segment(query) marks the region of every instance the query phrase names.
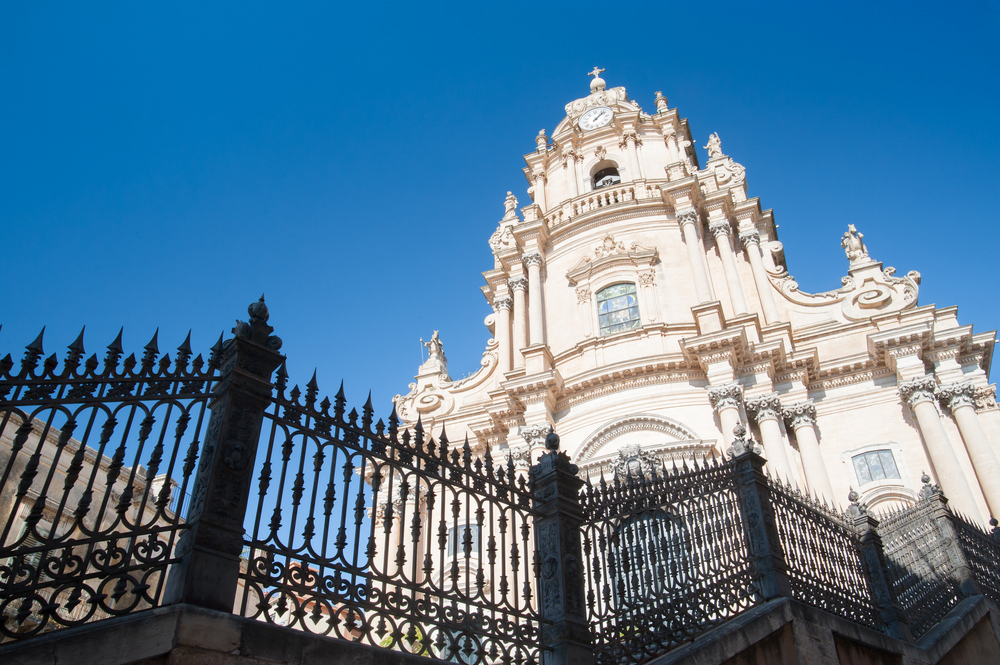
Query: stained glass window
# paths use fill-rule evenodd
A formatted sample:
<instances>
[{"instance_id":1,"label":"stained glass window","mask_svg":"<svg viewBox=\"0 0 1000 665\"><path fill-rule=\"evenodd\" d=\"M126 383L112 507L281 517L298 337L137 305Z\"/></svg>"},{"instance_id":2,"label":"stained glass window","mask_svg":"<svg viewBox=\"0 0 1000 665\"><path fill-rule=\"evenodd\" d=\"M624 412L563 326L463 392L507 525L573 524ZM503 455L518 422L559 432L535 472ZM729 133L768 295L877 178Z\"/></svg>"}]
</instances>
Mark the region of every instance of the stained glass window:
<instances>
[{"instance_id":1,"label":"stained glass window","mask_svg":"<svg viewBox=\"0 0 1000 665\"><path fill-rule=\"evenodd\" d=\"M600 335L602 336L638 328L641 326L635 283L618 283L605 288L598 292L596 297L598 310Z\"/></svg>"},{"instance_id":2,"label":"stained glass window","mask_svg":"<svg viewBox=\"0 0 1000 665\"><path fill-rule=\"evenodd\" d=\"M872 482L893 478L899 479L900 475L892 454L891 450L878 450L854 456L852 460L859 483L863 485Z\"/></svg>"}]
</instances>

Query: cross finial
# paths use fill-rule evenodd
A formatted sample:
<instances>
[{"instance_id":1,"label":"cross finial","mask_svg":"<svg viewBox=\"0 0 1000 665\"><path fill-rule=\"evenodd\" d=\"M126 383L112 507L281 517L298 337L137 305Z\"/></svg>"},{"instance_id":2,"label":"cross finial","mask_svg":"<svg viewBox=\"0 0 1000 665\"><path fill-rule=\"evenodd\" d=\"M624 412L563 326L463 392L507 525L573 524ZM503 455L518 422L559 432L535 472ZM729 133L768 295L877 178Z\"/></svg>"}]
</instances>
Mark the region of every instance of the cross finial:
<instances>
[{"instance_id":1,"label":"cross finial","mask_svg":"<svg viewBox=\"0 0 1000 665\"><path fill-rule=\"evenodd\" d=\"M590 72L588 72L588 76L593 76L597 79L598 75L606 70L602 68L599 68L595 66L595 68Z\"/></svg>"}]
</instances>

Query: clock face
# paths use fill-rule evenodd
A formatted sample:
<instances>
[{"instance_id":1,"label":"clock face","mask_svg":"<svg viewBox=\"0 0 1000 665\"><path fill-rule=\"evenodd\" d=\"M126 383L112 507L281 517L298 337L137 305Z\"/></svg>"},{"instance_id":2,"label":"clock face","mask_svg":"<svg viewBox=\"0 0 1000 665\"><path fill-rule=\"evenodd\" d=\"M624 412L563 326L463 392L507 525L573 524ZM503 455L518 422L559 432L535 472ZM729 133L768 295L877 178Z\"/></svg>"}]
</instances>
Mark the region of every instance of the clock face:
<instances>
[{"instance_id":1,"label":"clock face","mask_svg":"<svg viewBox=\"0 0 1000 665\"><path fill-rule=\"evenodd\" d=\"M589 110L580 117L579 124L580 128L585 131L595 129L607 125L611 120L613 116L613 112L609 107L600 106Z\"/></svg>"}]
</instances>

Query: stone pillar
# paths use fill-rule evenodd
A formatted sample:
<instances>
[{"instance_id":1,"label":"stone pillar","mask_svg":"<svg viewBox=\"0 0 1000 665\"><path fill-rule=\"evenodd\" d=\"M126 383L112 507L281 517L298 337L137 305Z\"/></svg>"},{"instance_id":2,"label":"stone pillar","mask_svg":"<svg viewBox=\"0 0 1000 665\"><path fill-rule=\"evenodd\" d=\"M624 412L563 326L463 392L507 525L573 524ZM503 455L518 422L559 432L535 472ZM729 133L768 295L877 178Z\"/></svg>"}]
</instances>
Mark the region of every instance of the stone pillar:
<instances>
[{"instance_id":1,"label":"stone pillar","mask_svg":"<svg viewBox=\"0 0 1000 665\"><path fill-rule=\"evenodd\" d=\"M770 281L764 266L759 234L756 230L739 233L739 237L747 254L752 271L756 287L760 298L765 324L769 324L777 322L779 318Z\"/></svg>"},{"instance_id":2,"label":"stone pillar","mask_svg":"<svg viewBox=\"0 0 1000 665\"><path fill-rule=\"evenodd\" d=\"M578 169L577 165L578 161L578 156L575 150L570 149L565 154L567 159L564 163L566 170L566 176L569 187L571 197L576 198L579 194L579 184Z\"/></svg>"},{"instance_id":3,"label":"stone pillar","mask_svg":"<svg viewBox=\"0 0 1000 665\"><path fill-rule=\"evenodd\" d=\"M629 163L629 167L631 174L630 180L633 181L641 179L638 159L637 154L637 145L640 141L636 132L633 128L624 131L620 139L619 145L620 149L626 152Z\"/></svg>"},{"instance_id":4,"label":"stone pillar","mask_svg":"<svg viewBox=\"0 0 1000 665\"><path fill-rule=\"evenodd\" d=\"M511 311L513 307L513 300L508 294L494 298L493 304L496 314L496 334L498 345L498 368L501 374L511 371L512 365Z\"/></svg>"},{"instance_id":5,"label":"stone pillar","mask_svg":"<svg viewBox=\"0 0 1000 665\"><path fill-rule=\"evenodd\" d=\"M709 388L708 394L711 405L719 415L722 434L721 448L725 449L731 441L737 426L741 425L740 406L743 400L743 388L738 382Z\"/></svg>"},{"instance_id":6,"label":"stone pillar","mask_svg":"<svg viewBox=\"0 0 1000 665\"><path fill-rule=\"evenodd\" d=\"M822 500L833 502L835 498L826 468L820 451L816 423L816 411L814 403L810 398L803 402L784 409L783 414L787 424L795 433L802 461L807 487Z\"/></svg>"},{"instance_id":7,"label":"stone pillar","mask_svg":"<svg viewBox=\"0 0 1000 665\"><path fill-rule=\"evenodd\" d=\"M546 174L544 170L538 169L533 172L532 176L534 195L534 201L538 206L541 214L544 215L547 211L545 195Z\"/></svg>"},{"instance_id":8,"label":"stone pillar","mask_svg":"<svg viewBox=\"0 0 1000 665\"><path fill-rule=\"evenodd\" d=\"M747 400L746 409L749 415L754 418L760 430L764 450L770 472L776 477L788 481L795 481L785 441L780 427L781 411L781 405L779 397L775 392L771 394L757 397Z\"/></svg>"},{"instance_id":9,"label":"stone pillar","mask_svg":"<svg viewBox=\"0 0 1000 665\"><path fill-rule=\"evenodd\" d=\"M787 565L779 538L769 484L763 470L765 460L753 450L752 442L742 438L746 431L742 426L737 428L731 452L734 456L738 501L747 535L746 543L749 557L754 561L756 573L756 591L760 597L756 600L765 601L779 597L791 597L792 593L787 571Z\"/></svg>"},{"instance_id":10,"label":"stone pillar","mask_svg":"<svg viewBox=\"0 0 1000 665\"><path fill-rule=\"evenodd\" d=\"M264 412L272 399L271 375L284 359L278 352L282 342L267 323L269 315L263 298L248 308L250 323L238 322L233 330L235 337L227 341L222 350L220 380L213 389L210 420L206 430L187 519L190 528L181 535L175 552L180 562L170 569L164 593L164 604L186 603L231 614L236 594L244 532L243 527L249 492L254 483L253 470Z\"/></svg>"},{"instance_id":11,"label":"stone pillar","mask_svg":"<svg viewBox=\"0 0 1000 665\"><path fill-rule=\"evenodd\" d=\"M980 487L992 516L1000 515L1000 465L975 410L975 388L970 382L938 386L936 394L951 412L957 424L979 482Z\"/></svg>"},{"instance_id":12,"label":"stone pillar","mask_svg":"<svg viewBox=\"0 0 1000 665\"><path fill-rule=\"evenodd\" d=\"M697 228L700 218L695 208L689 208L677 213L677 220L680 226L686 244L694 279L696 296L699 304L713 301L715 297L709 281L706 263L698 241Z\"/></svg>"},{"instance_id":13,"label":"stone pillar","mask_svg":"<svg viewBox=\"0 0 1000 665\"><path fill-rule=\"evenodd\" d=\"M967 515L977 515L978 509L967 480L962 472L956 453L941 423L935 396L936 382L932 376L924 376L899 384L900 395L913 411L937 478L944 492L957 510Z\"/></svg>"},{"instance_id":14,"label":"stone pillar","mask_svg":"<svg viewBox=\"0 0 1000 665\"><path fill-rule=\"evenodd\" d=\"M524 368L524 360L522 349L527 346L527 327L526 292L529 284L525 278L521 277L507 281L514 295L513 326L513 359L515 368Z\"/></svg>"},{"instance_id":15,"label":"stone pillar","mask_svg":"<svg viewBox=\"0 0 1000 665\"><path fill-rule=\"evenodd\" d=\"M880 618L888 636L913 642L913 638L901 607L894 599L885 573L886 567L883 544L877 530L878 520L868 513L867 508L858 504L859 495L853 488L848 496L850 503L848 512L853 518L855 530L859 537L862 559L880 614Z\"/></svg>"},{"instance_id":16,"label":"stone pillar","mask_svg":"<svg viewBox=\"0 0 1000 665\"><path fill-rule=\"evenodd\" d=\"M559 440L551 434L545 444L551 451L544 454L530 471L531 487L536 515L534 525L536 551L540 559L538 610L545 623L542 628L542 665L593 665L594 659L585 600L586 596L581 539L583 523L579 500L579 491L583 484L576 474L578 470L566 454L557 450Z\"/></svg>"},{"instance_id":17,"label":"stone pillar","mask_svg":"<svg viewBox=\"0 0 1000 665\"><path fill-rule=\"evenodd\" d=\"M727 285L736 315L748 313L748 307L741 283L732 243L730 223L726 220L718 220L710 224L710 230L715 237L726 278Z\"/></svg>"},{"instance_id":18,"label":"stone pillar","mask_svg":"<svg viewBox=\"0 0 1000 665\"><path fill-rule=\"evenodd\" d=\"M544 344L543 311L541 277L541 267L543 260L539 252L523 255L522 261L528 272L528 332L530 345Z\"/></svg>"}]
</instances>

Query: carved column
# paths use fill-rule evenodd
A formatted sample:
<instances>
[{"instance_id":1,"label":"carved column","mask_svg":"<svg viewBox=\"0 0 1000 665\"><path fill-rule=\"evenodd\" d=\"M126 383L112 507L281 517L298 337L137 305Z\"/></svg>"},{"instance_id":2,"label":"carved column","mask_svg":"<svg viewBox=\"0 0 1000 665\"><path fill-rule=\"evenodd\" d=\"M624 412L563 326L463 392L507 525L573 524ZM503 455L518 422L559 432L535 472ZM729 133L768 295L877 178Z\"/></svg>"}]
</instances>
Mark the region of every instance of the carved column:
<instances>
[{"instance_id":1,"label":"carved column","mask_svg":"<svg viewBox=\"0 0 1000 665\"><path fill-rule=\"evenodd\" d=\"M939 482L944 492L959 511L967 515L974 515L979 512L967 481L962 472L957 455L941 423L935 396L936 382L932 376L924 376L899 384L901 398L909 405L913 412Z\"/></svg>"},{"instance_id":2,"label":"carved column","mask_svg":"<svg viewBox=\"0 0 1000 665\"><path fill-rule=\"evenodd\" d=\"M543 308L542 297L541 274L542 257L537 251L523 256L522 261L528 272L528 333L531 345L544 344Z\"/></svg>"},{"instance_id":3,"label":"carved column","mask_svg":"<svg viewBox=\"0 0 1000 665\"><path fill-rule=\"evenodd\" d=\"M537 169L532 174L534 194L534 201L539 207L540 212L544 215L547 211L545 195L546 173L541 169Z\"/></svg>"},{"instance_id":4,"label":"carved column","mask_svg":"<svg viewBox=\"0 0 1000 665\"><path fill-rule=\"evenodd\" d=\"M631 176L630 180L639 180L641 177L637 153L637 144L641 142L636 131L632 129L629 129L624 131L620 139L619 146L627 155Z\"/></svg>"},{"instance_id":5,"label":"carved column","mask_svg":"<svg viewBox=\"0 0 1000 665\"><path fill-rule=\"evenodd\" d=\"M722 434L721 448L725 449L732 440L735 428L741 424L740 406L743 400L743 387L738 383L734 382L726 385L709 388L708 394L711 405L719 415Z\"/></svg>"},{"instance_id":6,"label":"carved column","mask_svg":"<svg viewBox=\"0 0 1000 665\"><path fill-rule=\"evenodd\" d=\"M250 323L239 322L233 330L235 337L227 341L222 351L222 366L220 381L213 389L214 396L209 406L211 414L202 449L187 519L190 528L182 534L175 553L181 561L170 570L164 595L164 604L185 603L228 613L232 611L237 588L244 531L243 527L264 411L270 403L272 392L271 375L284 359L277 351L282 343L268 323L268 310L262 299L249 307Z\"/></svg>"},{"instance_id":7,"label":"carved column","mask_svg":"<svg viewBox=\"0 0 1000 665\"><path fill-rule=\"evenodd\" d=\"M826 468L820 451L816 423L816 409L813 401L809 399L803 402L784 409L783 414L787 424L795 433L802 461L807 487L820 498L832 503L835 498Z\"/></svg>"},{"instance_id":8,"label":"carved column","mask_svg":"<svg viewBox=\"0 0 1000 665\"><path fill-rule=\"evenodd\" d=\"M578 493L583 483L576 475L578 469L564 452L552 451L543 455L531 470L531 486L537 516L534 523L536 550L540 559L538 610L545 622L542 628L542 665L592 665L594 661L585 600L585 586L581 539L583 523Z\"/></svg>"},{"instance_id":9,"label":"carved column","mask_svg":"<svg viewBox=\"0 0 1000 665\"><path fill-rule=\"evenodd\" d=\"M527 346L527 326L526 293L528 286L528 282L524 277L508 280L508 285L514 295L513 326L513 359L515 368L524 368L524 360L522 349Z\"/></svg>"},{"instance_id":10,"label":"carved column","mask_svg":"<svg viewBox=\"0 0 1000 665\"><path fill-rule=\"evenodd\" d=\"M1000 515L1000 465L975 410L975 387L970 383L940 385L936 391L938 397L952 413L963 439L991 515L995 516Z\"/></svg>"},{"instance_id":11,"label":"carved column","mask_svg":"<svg viewBox=\"0 0 1000 665\"><path fill-rule=\"evenodd\" d=\"M754 418L760 430L763 445L770 472L775 476L787 481L795 480L780 424L781 414L781 403L777 394L771 394L752 398L746 402L746 409L749 415Z\"/></svg>"},{"instance_id":12,"label":"carved column","mask_svg":"<svg viewBox=\"0 0 1000 665\"><path fill-rule=\"evenodd\" d=\"M715 297L710 284L705 259L698 240L697 225L700 221L698 213L693 207L677 213L677 220L680 226L686 244L694 279L696 296L699 304L714 301Z\"/></svg>"},{"instance_id":13,"label":"carved column","mask_svg":"<svg viewBox=\"0 0 1000 665\"><path fill-rule=\"evenodd\" d=\"M578 169L577 165L578 161L578 156L575 150L570 149L565 154L566 159L564 163L566 170L566 176L569 186L571 198L574 198L579 195L579 184Z\"/></svg>"},{"instance_id":14,"label":"carved column","mask_svg":"<svg viewBox=\"0 0 1000 665\"><path fill-rule=\"evenodd\" d=\"M755 283L760 299L764 317L766 324L777 322L779 318L770 281L764 266L759 234L756 230L740 233L739 237L747 254L752 271Z\"/></svg>"},{"instance_id":15,"label":"carved column","mask_svg":"<svg viewBox=\"0 0 1000 665\"><path fill-rule=\"evenodd\" d=\"M513 300L508 294L494 298L493 304L496 314L496 336L498 344L498 368L501 374L511 371L512 350L511 327L511 311L513 307Z\"/></svg>"},{"instance_id":16,"label":"carved column","mask_svg":"<svg viewBox=\"0 0 1000 665\"><path fill-rule=\"evenodd\" d=\"M748 307L741 283L733 249L730 223L726 220L719 220L711 223L709 228L715 237L726 278L727 285L736 315L748 313Z\"/></svg>"}]
</instances>

